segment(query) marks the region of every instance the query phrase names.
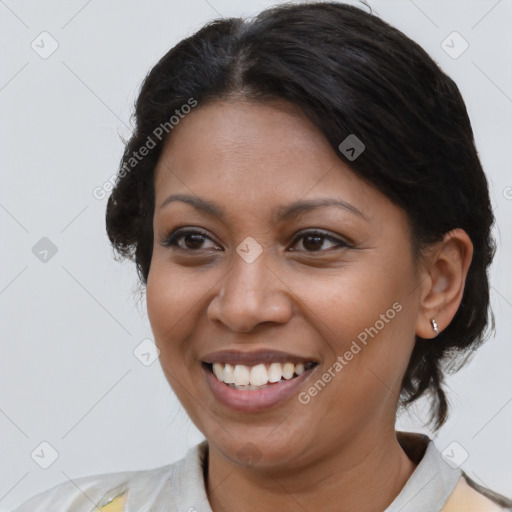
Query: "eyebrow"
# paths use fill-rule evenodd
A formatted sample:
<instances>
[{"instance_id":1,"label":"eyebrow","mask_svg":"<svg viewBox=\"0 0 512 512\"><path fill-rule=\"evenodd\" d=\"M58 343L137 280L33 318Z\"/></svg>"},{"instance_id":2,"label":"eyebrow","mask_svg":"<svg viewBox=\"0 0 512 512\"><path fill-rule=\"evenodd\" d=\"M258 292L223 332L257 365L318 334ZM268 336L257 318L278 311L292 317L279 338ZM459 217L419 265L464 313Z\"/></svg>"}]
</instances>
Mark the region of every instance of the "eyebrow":
<instances>
[{"instance_id":1,"label":"eyebrow","mask_svg":"<svg viewBox=\"0 0 512 512\"><path fill-rule=\"evenodd\" d=\"M367 217L358 209L354 206L338 198L319 198L321 199L302 200L286 205L277 208L274 212L273 216L276 220L281 221L287 220L291 217L307 212L320 207L326 207L333 206L340 207L367 220ZM195 196L183 194L173 194L165 199L159 207L160 210L170 203L177 201L188 204L201 211L211 216L222 218L226 216L225 210L219 205L211 201L208 201Z\"/></svg>"}]
</instances>

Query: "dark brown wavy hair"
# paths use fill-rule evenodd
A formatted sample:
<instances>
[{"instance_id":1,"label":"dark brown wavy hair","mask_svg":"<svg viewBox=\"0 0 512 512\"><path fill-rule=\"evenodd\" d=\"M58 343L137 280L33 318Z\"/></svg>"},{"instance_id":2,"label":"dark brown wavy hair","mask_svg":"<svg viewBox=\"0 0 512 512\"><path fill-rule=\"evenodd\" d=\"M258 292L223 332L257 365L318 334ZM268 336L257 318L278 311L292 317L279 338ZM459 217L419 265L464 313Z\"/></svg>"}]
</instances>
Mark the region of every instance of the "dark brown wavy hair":
<instances>
[{"instance_id":1,"label":"dark brown wavy hair","mask_svg":"<svg viewBox=\"0 0 512 512\"><path fill-rule=\"evenodd\" d=\"M158 140L153 133L155 129L165 123L193 97L198 103L197 110L209 102L234 97L263 102L281 98L298 106L319 129L342 159L338 146L349 134L355 134L367 147L354 162L347 162L353 171L406 211L413 229L413 246L421 250L454 228L463 228L475 247L460 308L449 326L433 341L417 340L402 384L401 405L406 406L426 393L432 398L431 419L439 429L447 417L447 399L442 387L444 373L458 370L481 343L492 315L489 308L489 287L487 271L494 254L494 243L490 232L494 220L489 198L487 182L476 151L472 130L464 102L456 85L436 64L419 45L374 15L347 4L320 3L289 4L268 9L252 20L234 18L214 20L175 46L154 66L144 80L135 106L133 135L127 142L115 186L107 203L106 224L108 236L118 256L134 259L142 285L146 284L152 256L154 200L154 172L163 145L172 132ZM134 167L131 157L147 143L150 136L156 144Z\"/></svg>"}]
</instances>

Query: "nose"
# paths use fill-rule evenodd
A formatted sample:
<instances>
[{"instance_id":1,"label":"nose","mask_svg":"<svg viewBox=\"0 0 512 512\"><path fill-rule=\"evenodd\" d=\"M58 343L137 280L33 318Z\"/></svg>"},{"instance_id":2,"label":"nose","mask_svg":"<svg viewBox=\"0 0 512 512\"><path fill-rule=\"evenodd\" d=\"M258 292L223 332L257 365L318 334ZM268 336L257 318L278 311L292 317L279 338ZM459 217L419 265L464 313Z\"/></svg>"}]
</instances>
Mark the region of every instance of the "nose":
<instances>
[{"instance_id":1,"label":"nose","mask_svg":"<svg viewBox=\"0 0 512 512\"><path fill-rule=\"evenodd\" d=\"M254 261L249 263L236 254L234 264L220 283L221 288L209 304L207 312L209 319L214 322L220 322L226 327L233 331L244 333L251 332L261 324L265 323L284 324L291 319L293 312L293 307L288 288L279 277L266 265L265 251Z\"/></svg>"}]
</instances>

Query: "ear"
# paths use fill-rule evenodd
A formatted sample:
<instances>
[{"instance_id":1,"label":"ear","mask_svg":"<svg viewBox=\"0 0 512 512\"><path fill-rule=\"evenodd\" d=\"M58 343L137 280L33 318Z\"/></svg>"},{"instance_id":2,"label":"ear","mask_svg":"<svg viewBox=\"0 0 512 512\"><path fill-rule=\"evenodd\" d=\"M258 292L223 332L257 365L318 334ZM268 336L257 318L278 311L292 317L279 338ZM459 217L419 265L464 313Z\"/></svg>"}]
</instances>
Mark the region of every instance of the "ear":
<instances>
[{"instance_id":1,"label":"ear","mask_svg":"<svg viewBox=\"0 0 512 512\"><path fill-rule=\"evenodd\" d=\"M456 313L461 303L468 271L473 255L473 245L467 233L461 229L455 229L445 234L443 240L432 245L427 251L421 278L420 309L416 326L416 335L423 338L434 338L438 335L433 328L432 322L434 318L440 332L449 325Z\"/></svg>"}]
</instances>

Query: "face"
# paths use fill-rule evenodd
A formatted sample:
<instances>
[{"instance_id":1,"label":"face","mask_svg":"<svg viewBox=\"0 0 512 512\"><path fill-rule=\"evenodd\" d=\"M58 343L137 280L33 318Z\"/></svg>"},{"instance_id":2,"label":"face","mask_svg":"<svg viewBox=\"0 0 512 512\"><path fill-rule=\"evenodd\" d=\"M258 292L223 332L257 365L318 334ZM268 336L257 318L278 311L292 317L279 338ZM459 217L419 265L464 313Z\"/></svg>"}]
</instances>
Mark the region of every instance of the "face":
<instances>
[{"instance_id":1,"label":"face","mask_svg":"<svg viewBox=\"0 0 512 512\"><path fill-rule=\"evenodd\" d=\"M194 423L218 452L239 465L251 458L263 467L286 468L308 463L387 432L393 432L397 398L413 345L419 305L417 265L413 256L407 215L379 192L355 175L331 148L325 138L296 108L284 102L269 104L234 101L199 106L176 126L164 149L155 176L154 245L146 292L148 314L166 377Z\"/></svg>"}]
</instances>

